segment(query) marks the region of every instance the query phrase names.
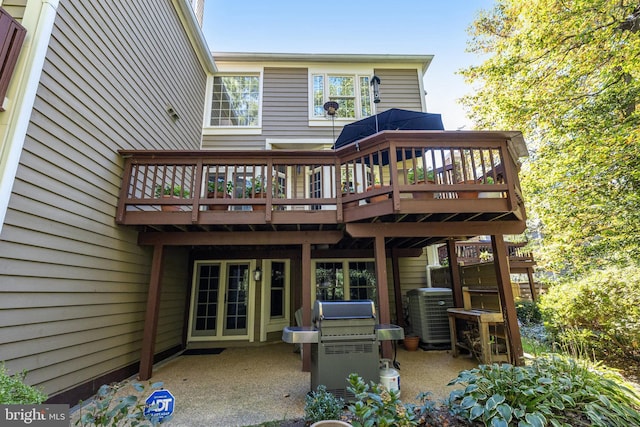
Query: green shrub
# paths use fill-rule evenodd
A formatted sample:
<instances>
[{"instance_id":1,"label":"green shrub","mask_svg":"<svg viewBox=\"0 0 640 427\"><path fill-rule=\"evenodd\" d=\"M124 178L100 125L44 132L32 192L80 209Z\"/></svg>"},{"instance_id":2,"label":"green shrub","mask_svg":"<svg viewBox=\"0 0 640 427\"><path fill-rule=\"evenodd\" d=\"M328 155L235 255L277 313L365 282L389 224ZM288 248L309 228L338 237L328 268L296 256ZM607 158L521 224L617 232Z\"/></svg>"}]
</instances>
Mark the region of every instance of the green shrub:
<instances>
[{"instance_id":1,"label":"green shrub","mask_svg":"<svg viewBox=\"0 0 640 427\"><path fill-rule=\"evenodd\" d=\"M6 370L4 363L0 363L0 404L39 404L47 399L47 395L41 391L24 383L26 375L26 371L13 375L9 375Z\"/></svg>"},{"instance_id":2,"label":"green shrub","mask_svg":"<svg viewBox=\"0 0 640 427\"><path fill-rule=\"evenodd\" d=\"M121 427L132 426L152 426L162 423L155 419L147 419L144 414L146 405L145 401L148 394L147 388L145 385L138 383L131 384L134 390L133 394L123 396L121 390L125 387L126 383L117 384L102 385L93 400L88 404L79 410L79 415L75 423L76 426L116 426ZM162 382L150 384L149 389L153 390L162 387ZM161 422L169 421L171 417L166 417Z\"/></svg>"},{"instance_id":3,"label":"green shrub","mask_svg":"<svg viewBox=\"0 0 640 427\"><path fill-rule=\"evenodd\" d=\"M536 358L532 364L519 368L508 364L482 365L475 369L463 371L448 385L463 385L463 389L452 391L447 404L453 413L466 419L487 426L501 426L516 425L523 427L552 425L557 426L617 426L640 425L640 396L615 373L602 370L599 366L558 355Z\"/></svg>"},{"instance_id":4,"label":"green shrub","mask_svg":"<svg viewBox=\"0 0 640 427\"><path fill-rule=\"evenodd\" d=\"M415 418L415 409L414 405L408 404L403 404L400 400L398 394L395 390L388 390L379 384L371 383L371 386L365 384L364 380L356 374L349 375L349 384L348 391L354 394L355 398L355 402L347 407L351 415L351 424L356 427L368 427L372 426L383 427L397 426L400 427L417 425Z\"/></svg>"},{"instance_id":5,"label":"green shrub","mask_svg":"<svg viewBox=\"0 0 640 427\"><path fill-rule=\"evenodd\" d=\"M576 281L568 281L552 286L547 293L541 297L540 307L546 325L555 338L565 345L573 346L581 349L589 354L594 353L598 358L630 357L640 361L640 266L630 266L624 268L612 267L605 270L594 271Z\"/></svg>"},{"instance_id":6,"label":"green shrub","mask_svg":"<svg viewBox=\"0 0 640 427\"><path fill-rule=\"evenodd\" d=\"M516 302L515 306L516 308L517 319L524 325L537 324L542 324L542 315L537 303L533 301L525 300L521 300Z\"/></svg>"},{"instance_id":7,"label":"green shrub","mask_svg":"<svg viewBox=\"0 0 640 427\"><path fill-rule=\"evenodd\" d=\"M340 420L341 415L345 404L343 399L335 397L333 394L327 391L325 385L319 385L316 390L305 397L305 405L304 409L305 413L305 421L312 423L324 420Z\"/></svg>"},{"instance_id":8,"label":"green shrub","mask_svg":"<svg viewBox=\"0 0 640 427\"><path fill-rule=\"evenodd\" d=\"M552 349L546 342L538 340L537 338L531 338L522 334L521 339L523 349L524 353L536 356L552 352ZM523 332L522 328L520 332Z\"/></svg>"}]
</instances>

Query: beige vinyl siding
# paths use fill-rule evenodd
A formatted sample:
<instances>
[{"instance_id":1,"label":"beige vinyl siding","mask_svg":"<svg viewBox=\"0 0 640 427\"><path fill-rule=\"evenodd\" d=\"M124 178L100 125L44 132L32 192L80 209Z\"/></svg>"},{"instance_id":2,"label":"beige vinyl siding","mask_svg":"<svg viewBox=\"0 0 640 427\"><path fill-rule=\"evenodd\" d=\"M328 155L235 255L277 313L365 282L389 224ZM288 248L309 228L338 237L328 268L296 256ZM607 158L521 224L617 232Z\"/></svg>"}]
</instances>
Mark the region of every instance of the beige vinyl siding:
<instances>
[{"instance_id":1,"label":"beige vinyl siding","mask_svg":"<svg viewBox=\"0 0 640 427\"><path fill-rule=\"evenodd\" d=\"M265 149L266 139L332 139L332 126L309 127L308 68L285 68L265 67L263 77L262 126L262 135L204 135L203 140L203 148L208 149L234 150L241 149ZM418 111L422 111L421 94L417 69L378 69L374 72L381 78L381 101L377 106L377 111L381 112L391 108L400 108ZM336 124L335 135L339 135L342 127Z\"/></svg>"},{"instance_id":2,"label":"beige vinyl siding","mask_svg":"<svg viewBox=\"0 0 640 427\"><path fill-rule=\"evenodd\" d=\"M262 135L204 135L203 140L203 148L216 149L265 149L266 139L282 139L332 138L331 127L310 127L308 116L308 68L265 68L263 78L262 129ZM336 131L336 136L341 128L337 126Z\"/></svg>"},{"instance_id":3,"label":"beige vinyl siding","mask_svg":"<svg viewBox=\"0 0 640 427\"><path fill-rule=\"evenodd\" d=\"M11 16L19 22L22 22L27 2L27 0L6 0L0 2L2 8L6 10Z\"/></svg>"},{"instance_id":4,"label":"beige vinyl siding","mask_svg":"<svg viewBox=\"0 0 640 427\"><path fill-rule=\"evenodd\" d=\"M377 111L380 112L392 108L398 108L418 111L422 111L421 92L418 77L418 69L376 69L375 74L381 79L380 88L380 97L381 101L377 107Z\"/></svg>"},{"instance_id":5,"label":"beige vinyl siding","mask_svg":"<svg viewBox=\"0 0 640 427\"><path fill-rule=\"evenodd\" d=\"M406 306L407 301L406 298L407 292L413 289L425 287L427 286L426 272L427 258L426 253L425 252L419 257L403 258L399 258L400 280L400 284L403 301L403 306ZM395 310L395 304L391 308Z\"/></svg>"},{"instance_id":6,"label":"beige vinyl siding","mask_svg":"<svg viewBox=\"0 0 640 427\"><path fill-rule=\"evenodd\" d=\"M165 247L165 253L164 272L161 293L161 298L159 311L160 315L156 340L155 352L158 353L171 348L182 342L185 318L185 309L188 297L188 290L190 283L189 269L184 267L190 263L188 248Z\"/></svg>"},{"instance_id":7,"label":"beige vinyl siding","mask_svg":"<svg viewBox=\"0 0 640 427\"><path fill-rule=\"evenodd\" d=\"M323 137L325 133L322 129L311 129L308 125L308 72L306 68L265 68L264 72L263 131L265 137L272 138L276 137L289 138Z\"/></svg>"},{"instance_id":8,"label":"beige vinyl siding","mask_svg":"<svg viewBox=\"0 0 640 427\"><path fill-rule=\"evenodd\" d=\"M426 251L420 257L407 257L398 259L400 274L400 285L403 302L403 306L406 306L406 298L407 292L413 289L427 287L426 270L427 260ZM391 317L392 321L398 322L396 313L394 284L393 279L393 269L391 260L387 259L387 275L389 295L389 304Z\"/></svg>"},{"instance_id":9,"label":"beige vinyl siding","mask_svg":"<svg viewBox=\"0 0 640 427\"><path fill-rule=\"evenodd\" d=\"M202 111L207 78L170 0L139 2L124 1L84 2L61 0L0 241L0 358L11 372L28 370L27 383L41 386L50 396L139 361L152 253L152 249L138 246L136 229L117 226L114 220L123 164L117 149L199 149ZM157 353L181 344L188 277L187 250L167 247L156 348ZM170 104L181 117L174 123L164 111Z\"/></svg>"}]
</instances>

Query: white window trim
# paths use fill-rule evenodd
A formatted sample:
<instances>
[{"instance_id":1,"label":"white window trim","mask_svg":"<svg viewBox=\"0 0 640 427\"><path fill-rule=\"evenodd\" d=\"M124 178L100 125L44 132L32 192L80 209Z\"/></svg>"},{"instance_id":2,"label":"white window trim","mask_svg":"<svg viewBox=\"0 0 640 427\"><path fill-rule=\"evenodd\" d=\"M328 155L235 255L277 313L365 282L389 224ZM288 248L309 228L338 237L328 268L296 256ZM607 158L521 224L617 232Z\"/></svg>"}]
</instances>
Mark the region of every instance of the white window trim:
<instances>
[{"instance_id":1,"label":"white window trim","mask_svg":"<svg viewBox=\"0 0 640 427\"><path fill-rule=\"evenodd\" d=\"M374 74L373 68L356 66L345 65L343 66L328 66L320 68L308 68L308 117L309 121L308 125L311 127L329 127L333 125L339 126L343 126L365 117L358 117L359 106L360 102L360 77L366 77L371 78ZM325 78L325 86L327 76L354 76L356 85L356 118L337 118L333 121L324 117L315 117L313 114L314 107L313 90L313 75L322 74ZM373 103L372 105L372 114L373 112Z\"/></svg>"},{"instance_id":2,"label":"white window trim","mask_svg":"<svg viewBox=\"0 0 640 427\"><path fill-rule=\"evenodd\" d=\"M236 72L229 71L221 72L207 76L205 107L203 118L203 135L258 135L262 133L262 122L263 100L264 96L263 89L263 83L264 75L263 68L247 68ZM214 77L223 76L257 76L259 81L258 118L258 126L252 126L240 127L232 126L214 126L210 125L211 119L211 109L213 85Z\"/></svg>"},{"instance_id":3,"label":"white window trim","mask_svg":"<svg viewBox=\"0 0 640 427\"><path fill-rule=\"evenodd\" d=\"M334 139L324 138L293 138L289 139L281 138L266 138L265 143L265 149L270 150L279 150L302 149L309 149L318 150L320 149L331 150L334 143Z\"/></svg>"}]
</instances>

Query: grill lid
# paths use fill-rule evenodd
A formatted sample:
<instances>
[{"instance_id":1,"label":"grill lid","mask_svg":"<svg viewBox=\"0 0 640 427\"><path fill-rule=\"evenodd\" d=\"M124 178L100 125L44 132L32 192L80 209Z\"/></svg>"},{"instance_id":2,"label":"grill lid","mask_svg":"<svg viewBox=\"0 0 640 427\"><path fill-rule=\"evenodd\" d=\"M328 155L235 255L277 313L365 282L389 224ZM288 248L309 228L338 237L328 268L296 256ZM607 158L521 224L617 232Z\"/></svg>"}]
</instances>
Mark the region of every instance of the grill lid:
<instances>
[{"instance_id":1,"label":"grill lid","mask_svg":"<svg viewBox=\"0 0 640 427\"><path fill-rule=\"evenodd\" d=\"M312 321L315 322L326 320L361 319L375 319L376 315L374 302L370 300L331 301L319 301L317 300L314 305L313 317Z\"/></svg>"}]
</instances>

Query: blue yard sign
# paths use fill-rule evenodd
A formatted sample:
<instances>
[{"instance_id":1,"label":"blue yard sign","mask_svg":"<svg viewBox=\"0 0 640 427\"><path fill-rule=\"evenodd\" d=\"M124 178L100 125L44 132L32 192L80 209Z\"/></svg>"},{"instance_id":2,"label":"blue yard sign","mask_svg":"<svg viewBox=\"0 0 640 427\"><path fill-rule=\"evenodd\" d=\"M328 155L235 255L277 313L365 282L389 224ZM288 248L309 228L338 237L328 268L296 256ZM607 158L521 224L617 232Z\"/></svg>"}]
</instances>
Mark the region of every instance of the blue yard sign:
<instances>
[{"instance_id":1,"label":"blue yard sign","mask_svg":"<svg viewBox=\"0 0 640 427\"><path fill-rule=\"evenodd\" d=\"M161 422L166 419L171 417L174 411L175 399L173 395L167 390L155 390L145 401L146 405L144 412L144 416L157 422Z\"/></svg>"}]
</instances>

